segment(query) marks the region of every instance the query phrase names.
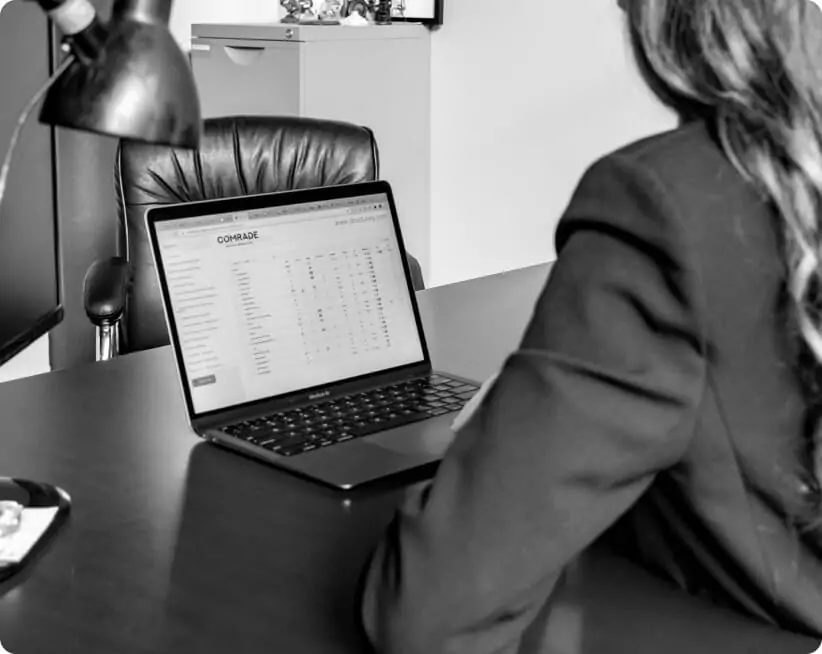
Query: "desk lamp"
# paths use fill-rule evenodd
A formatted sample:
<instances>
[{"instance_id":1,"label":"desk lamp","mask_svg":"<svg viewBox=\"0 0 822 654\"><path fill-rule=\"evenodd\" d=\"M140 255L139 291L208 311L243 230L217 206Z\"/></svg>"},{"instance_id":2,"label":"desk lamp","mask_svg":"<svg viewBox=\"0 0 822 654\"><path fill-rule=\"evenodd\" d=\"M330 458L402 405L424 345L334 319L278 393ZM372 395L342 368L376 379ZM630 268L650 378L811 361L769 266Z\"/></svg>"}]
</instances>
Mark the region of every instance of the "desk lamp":
<instances>
[{"instance_id":1,"label":"desk lamp","mask_svg":"<svg viewBox=\"0 0 822 654\"><path fill-rule=\"evenodd\" d=\"M130 139L194 148L198 145L201 126L198 96L187 59L167 29L173 0L115 0L109 24L102 23L89 0L35 0L63 33L75 61L58 77L43 101L40 120L47 124Z\"/></svg>"},{"instance_id":2,"label":"desk lamp","mask_svg":"<svg viewBox=\"0 0 822 654\"><path fill-rule=\"evenodd\" d=\"M27 104L16 125L0 174L0 204L3 197L13 149L30 112L43 97L39 121L46 124L123 138L190 148L198 147L201 129L199 100L188 62L167 28L173 0L115 0L110 21L102 22L89 0L16 0L37 3L64 35L67 55L52 76ZM0 476L0 581L11 576L27 564L64 519L71 503L65 490L46 483ZM12 0L0 0L0 9ZM0 239L4 231L0 223Z\"/></svg>"}]
</instances>

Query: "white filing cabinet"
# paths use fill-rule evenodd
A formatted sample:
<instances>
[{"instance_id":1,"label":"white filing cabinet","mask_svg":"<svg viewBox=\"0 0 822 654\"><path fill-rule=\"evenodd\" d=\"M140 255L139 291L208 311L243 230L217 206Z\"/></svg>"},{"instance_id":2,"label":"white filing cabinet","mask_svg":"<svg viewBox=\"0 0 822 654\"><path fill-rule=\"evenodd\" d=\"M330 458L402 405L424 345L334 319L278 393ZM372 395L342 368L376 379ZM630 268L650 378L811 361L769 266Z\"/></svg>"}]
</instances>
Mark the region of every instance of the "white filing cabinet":
<instances>
[{"instance_id":1,"label":"white filing cabinet","mask_svg":"<svg viewBox=\"0 0 822 654\"><path fill-rule=\"evenodd\" d=\"M392 184L407 249L419 260L425 274L430 275L430 38L428 29L421 25L403 24L358 27L274 24L192 24L192 63L204 117L241 114L252 115L292 115L342 120L369 127L374 131L380 151L380 177Z\"/></svg>"}]
</instances>

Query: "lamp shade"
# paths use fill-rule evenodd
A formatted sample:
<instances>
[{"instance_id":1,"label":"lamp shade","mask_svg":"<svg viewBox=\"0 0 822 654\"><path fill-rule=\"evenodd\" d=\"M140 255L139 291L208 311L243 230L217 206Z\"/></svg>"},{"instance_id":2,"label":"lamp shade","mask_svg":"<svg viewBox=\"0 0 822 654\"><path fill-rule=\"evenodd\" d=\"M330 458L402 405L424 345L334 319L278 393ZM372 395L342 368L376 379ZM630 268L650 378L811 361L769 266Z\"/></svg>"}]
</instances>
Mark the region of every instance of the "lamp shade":
<instances>
[{"instance_id":1,"label":"lamp shade","mask_svg":"<svg viewBox=\"0 0 822 654\"><path fill-rule=\"evenodd\" d=\"M92 61L75 61L54 84L44 99L40 115L41 122L58 126L135 140L192 148L198 146L201 129L201 116L198 95L188 61L163 22L143 21L141 16L117 15L115 6L115 13L99 52Z\"/></svg>"}]
</instances>

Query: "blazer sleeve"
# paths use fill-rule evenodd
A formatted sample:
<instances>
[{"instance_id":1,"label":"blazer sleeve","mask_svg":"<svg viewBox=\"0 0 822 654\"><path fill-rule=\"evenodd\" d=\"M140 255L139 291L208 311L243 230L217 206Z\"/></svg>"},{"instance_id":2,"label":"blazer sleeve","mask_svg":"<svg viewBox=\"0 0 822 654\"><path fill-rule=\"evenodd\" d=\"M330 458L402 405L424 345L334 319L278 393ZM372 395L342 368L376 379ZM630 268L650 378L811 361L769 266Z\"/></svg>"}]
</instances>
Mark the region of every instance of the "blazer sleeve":
<instances>
[{"instance_id":1,"label":"blazer sleeve","mask_svg":"<svg viewBox=\"0 0 822 654\"><path fill-rule=\"evenodd\" d=\"M386 654L506 654L518 652L524 632L547 600L564 567L636 501L660 471L678 462L688 445L705 380L705 350L698 270L676 211L655 172L631 156L610 155L593 165L584 175L556 232L558 259L537 302L519 348L508 358L486 396L457 434L432 483L406 499L363 574L362 623L375 649Z\"/></svg>"}]
</instances>

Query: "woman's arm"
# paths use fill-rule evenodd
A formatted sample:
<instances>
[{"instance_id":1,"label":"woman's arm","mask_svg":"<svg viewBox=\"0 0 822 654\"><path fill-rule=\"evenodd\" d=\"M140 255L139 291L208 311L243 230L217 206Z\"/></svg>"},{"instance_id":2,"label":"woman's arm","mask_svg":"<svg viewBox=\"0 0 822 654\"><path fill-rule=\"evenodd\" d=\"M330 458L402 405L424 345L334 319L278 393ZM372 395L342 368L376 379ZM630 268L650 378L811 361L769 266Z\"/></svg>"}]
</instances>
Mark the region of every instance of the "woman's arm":
<instances>
[{"instance_id":1,"label":"woman's arm","mask_svg":"<svg viewBox=\"0 0 822 654\"><path fill-rule=\"evenodd\" d=\"M509 357L486 397L458 433L431 486L406 501L374 555L365 579L362 611L365 629L378 651L393 654L505 654L517 652L522 634L545 601L566 564L626 511L646 489L657 472L677 462L687 445L704 384L705 352L696 266L683 228L654 174L628 155L612 155L592 167L583 178L557 231L558 260L537 304L519 349Z\"/></svg>"}]
</instances>

